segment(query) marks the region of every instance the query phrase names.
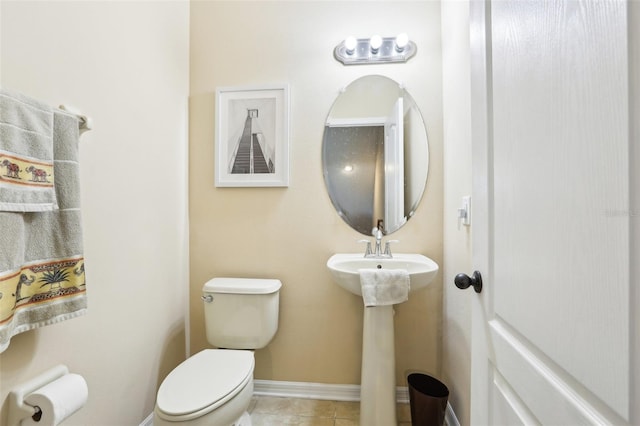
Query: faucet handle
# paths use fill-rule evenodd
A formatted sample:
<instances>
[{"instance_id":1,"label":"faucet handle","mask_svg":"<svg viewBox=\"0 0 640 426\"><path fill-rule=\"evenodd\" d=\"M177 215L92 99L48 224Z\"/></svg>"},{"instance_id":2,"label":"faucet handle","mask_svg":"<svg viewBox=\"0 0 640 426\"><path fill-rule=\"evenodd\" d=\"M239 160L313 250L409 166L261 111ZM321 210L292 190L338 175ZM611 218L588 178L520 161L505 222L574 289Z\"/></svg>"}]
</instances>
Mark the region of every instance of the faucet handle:
<instances>
[{"instance_id":1,"label":"faucet handle","mask_svg":"<svg viewBox=\"0 0 640 426\"><path fill-rule=\"evenodd\" d=\"M357 241L360 243L366 243L365 254L363 255L368 256L372 254L371 243L369 240L364 239Z\"/></svg>"},{"instance_id":2,"label":"faucet handle","mask_svg":"<svg viewBox=\"0 0 640 426\"><path fill-rule=\"evenodd\" d=\"M391 256L391 252L390 245L392 243L397 243L400 241L398 240L387 240L385 243L385 249L384 254L390 256Z\"/></svg>"}]
</instances>

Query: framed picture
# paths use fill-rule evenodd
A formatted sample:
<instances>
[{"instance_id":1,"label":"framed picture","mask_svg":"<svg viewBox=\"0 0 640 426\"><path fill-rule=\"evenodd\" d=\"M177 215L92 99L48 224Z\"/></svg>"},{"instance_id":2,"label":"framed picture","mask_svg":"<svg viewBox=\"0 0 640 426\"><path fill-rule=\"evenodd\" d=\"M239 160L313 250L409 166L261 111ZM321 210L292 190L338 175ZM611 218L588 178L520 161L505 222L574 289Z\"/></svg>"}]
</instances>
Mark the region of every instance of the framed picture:
<instances>
[{"instance_id":1,"label":"framed picture","mask_svg":"<svg viewBox=\"0 0 640 426\"><path fill-rule=\"evenodd\" d=\"M240 87L218 88L216 92L215 185L219 187L285 187L289 185L289 90L287 85L260 87Z\"/></svg>"}]
</instances>

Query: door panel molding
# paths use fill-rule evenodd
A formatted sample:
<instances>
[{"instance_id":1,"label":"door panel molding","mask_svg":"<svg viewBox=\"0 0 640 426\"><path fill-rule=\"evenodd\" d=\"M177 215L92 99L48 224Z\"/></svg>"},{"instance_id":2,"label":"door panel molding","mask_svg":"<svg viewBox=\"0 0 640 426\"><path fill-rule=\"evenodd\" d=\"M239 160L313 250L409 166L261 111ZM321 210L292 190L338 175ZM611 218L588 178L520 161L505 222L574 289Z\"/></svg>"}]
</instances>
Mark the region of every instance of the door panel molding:
<instances>
[{"instance_id":1,"label":"door panel molding","mask_svg":"<svg viewBox=\"0 0 640 426\"><path fill-rule=\"evenodd\" d=\"M631 355L632 369L630 405L632 424L640 424L640 260L640 207L640 24L640 2L630 0L628 4L629 63L629 76L630 94L629 98L630 134L630 153L629 157L630 167L630 250L631 260L630 275L633 281L629 299L632 319L631 326Z\"/></svg>"},{"instance_id":2,"label":"door panel molding","mask_svg":"<svg viewBox=\"0 0 640 426\"><path fill-rule=\"evenodd\" d=\"M491 366L492 379L496 395L492 398L494 405L492 413L499 413L500 417L492 419L491 424L500 425L514 425L518 424L527 425L540 425L539 421L527 407L518 395L500 373L496 370L494 366Z\"/></svg>"},{"instance_id":3,"label":"door panel molding","mask_svg":"<svg viewBox=\"0 0 640 426\"><path fill-rule=\"evenodd\" d=\"M500 319L490 320L491 334L496 363L499 367L501 375L519 396L522 401L535 412L539 413L539 421L543 424L606 424L615 419L614 423L621 424L627 421L601 401L591 392L558 366L550 359L527 345L518 334ZM550 397L539 398L542 394ZM553 414L552 418L544 417Z\"/></svg>"}]
</instances>

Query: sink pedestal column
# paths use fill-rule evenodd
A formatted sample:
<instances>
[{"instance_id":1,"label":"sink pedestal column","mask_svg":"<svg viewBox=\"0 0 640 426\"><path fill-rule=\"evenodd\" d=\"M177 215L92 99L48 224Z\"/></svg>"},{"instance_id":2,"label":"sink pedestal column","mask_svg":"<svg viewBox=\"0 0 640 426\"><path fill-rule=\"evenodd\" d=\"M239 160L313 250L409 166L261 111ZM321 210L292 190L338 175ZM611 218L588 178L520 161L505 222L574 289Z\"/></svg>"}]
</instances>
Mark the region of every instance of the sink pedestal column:
<instances>
[{"instance_id":1,"label":"sink pedestal column","mask_svg":"<svg viewBox=\"0 0 640 426\"><path fill-rule=\"evenodd\" d=\"M395 353L393 310L393 305L386 306L364 307L363 336L363 346L361 380L360 426L388 426L397 424L396 415Z\"/></svg>"}]
</instances>

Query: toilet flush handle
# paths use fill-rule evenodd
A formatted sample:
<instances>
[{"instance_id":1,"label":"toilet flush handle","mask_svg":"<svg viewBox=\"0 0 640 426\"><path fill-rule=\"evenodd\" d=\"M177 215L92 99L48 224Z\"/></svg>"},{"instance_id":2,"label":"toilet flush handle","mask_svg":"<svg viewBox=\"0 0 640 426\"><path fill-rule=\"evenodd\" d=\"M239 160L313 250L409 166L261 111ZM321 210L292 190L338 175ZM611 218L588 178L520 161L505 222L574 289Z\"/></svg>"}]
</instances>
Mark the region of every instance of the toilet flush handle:
<instances>
[{"instance_id":1,"label":"toilet flush handle","mask_svg":"<svg viewBox=\"0 0 640 426\"><path fill-rule=\"evenodd\" d=\"M211 295L207 295L205 296L201 296L201 298L204 302L209 303L211 303L213 300L213 296Z\"/></svg>"}]
</instances>

